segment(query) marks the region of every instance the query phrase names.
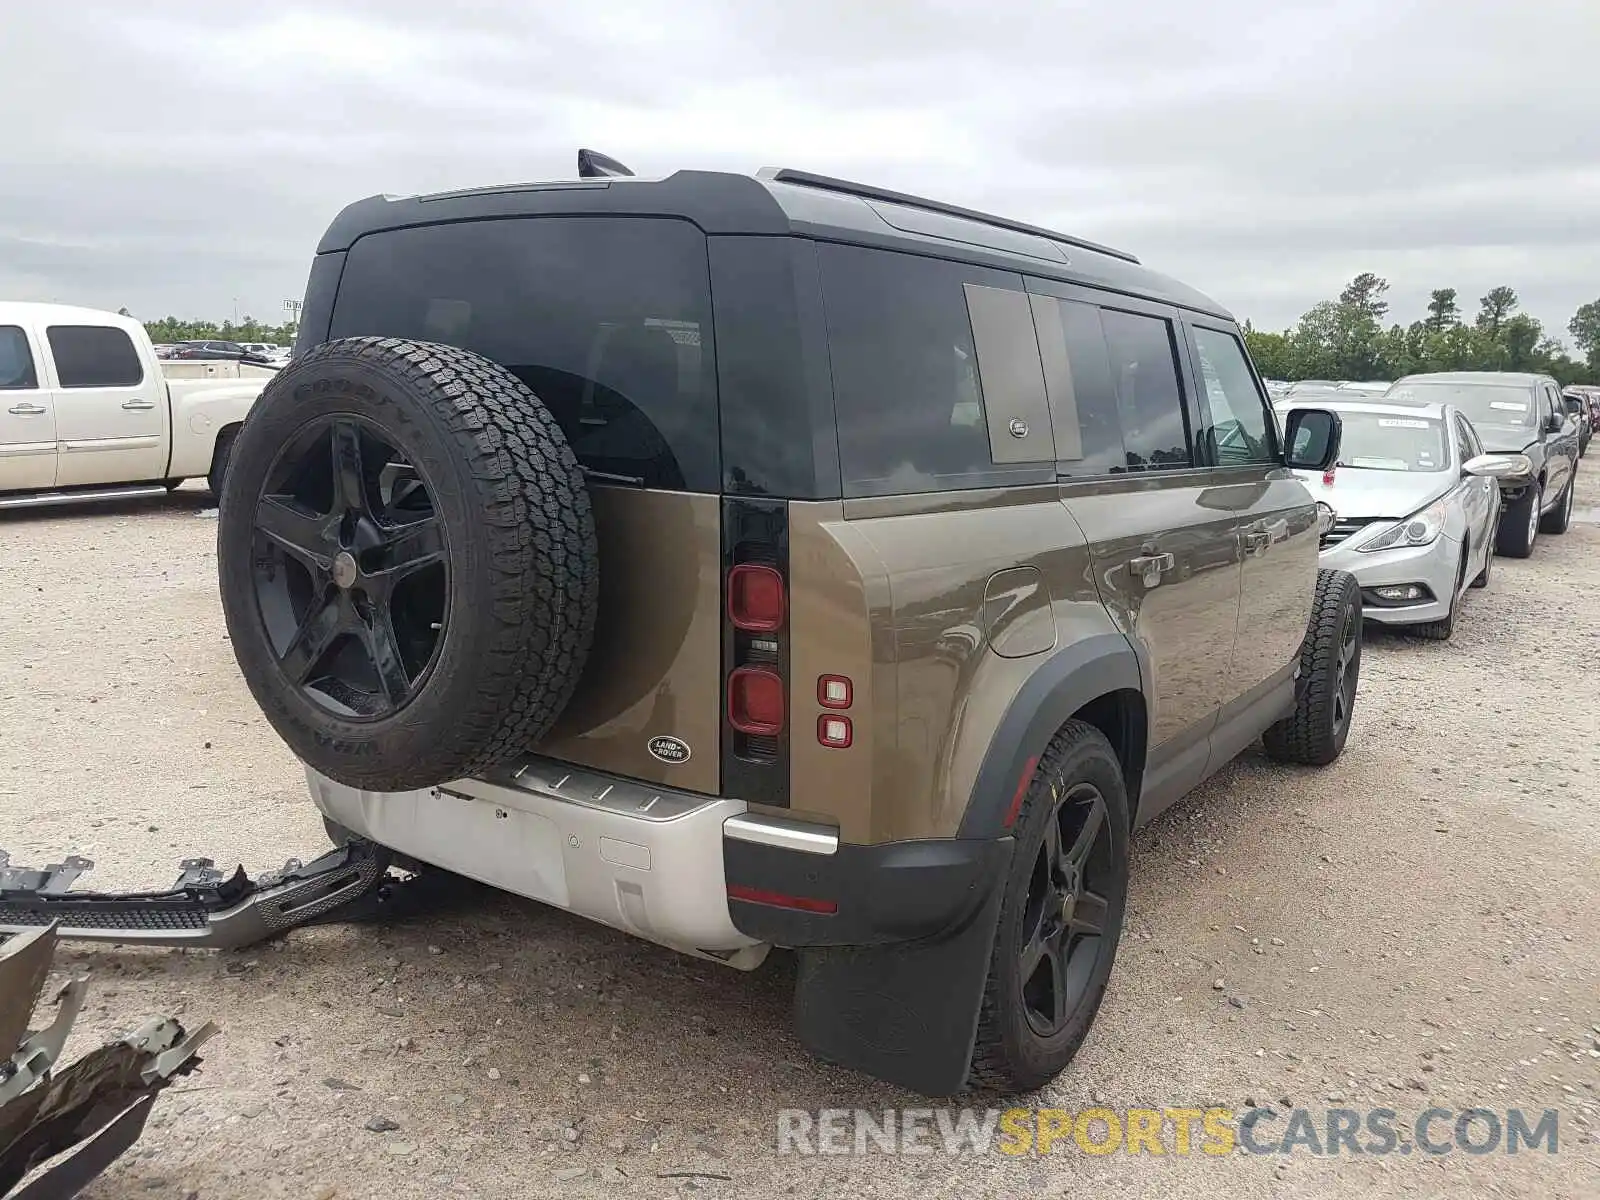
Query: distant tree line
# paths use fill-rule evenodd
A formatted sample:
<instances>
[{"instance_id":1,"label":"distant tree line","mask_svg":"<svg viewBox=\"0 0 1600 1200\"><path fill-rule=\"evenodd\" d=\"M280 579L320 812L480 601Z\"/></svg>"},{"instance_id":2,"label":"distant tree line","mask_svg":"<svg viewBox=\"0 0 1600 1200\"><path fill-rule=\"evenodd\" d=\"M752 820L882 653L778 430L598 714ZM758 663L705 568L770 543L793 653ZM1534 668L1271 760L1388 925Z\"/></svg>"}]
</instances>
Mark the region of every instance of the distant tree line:
<instances>
[{"instance_id":1,"label":"distant tree line","mask_svg":"<svg viewBox=\"0 0 1600 1200\"><path fill-rule=\"evenodd\" d=\"M1550 374L1562 383L1600 383L1600 299L1579 307L1566 328L1582 358L1573 358L1561 341L1546 332L1540 321L1522 312L1515 289L1496 286L1479 300L1479 310L1469 325L1462 315L1456 288L1433 289L1425 318L1408 324L1388 323L1387 280L1369 272L1354 277L1336 300L1321 301L1305 313L1294 327L1275 334L1244 324L1245 341L1262 376L1276 379L1393 380L1408 374L1449 370L1534 371Z\"/></svg>"},{"instance_id":2,"label":"distant tree line","mask_svg":"<svg viewBox=\"0 0 1600 1200\"><path fill-rule=\"evenodd\" d=\"M158 344L200 340L223 340L244 343L259 343L292 346L297 328L297 323L292 321L279 325L264 324L247 315L238 324L228 319L220 323L201 320L183 320L170 316L154 321L144 321L144 326L152 341ZM131 316L127 308L118 311L125 316Z\"/></svg>"}]
</instances>

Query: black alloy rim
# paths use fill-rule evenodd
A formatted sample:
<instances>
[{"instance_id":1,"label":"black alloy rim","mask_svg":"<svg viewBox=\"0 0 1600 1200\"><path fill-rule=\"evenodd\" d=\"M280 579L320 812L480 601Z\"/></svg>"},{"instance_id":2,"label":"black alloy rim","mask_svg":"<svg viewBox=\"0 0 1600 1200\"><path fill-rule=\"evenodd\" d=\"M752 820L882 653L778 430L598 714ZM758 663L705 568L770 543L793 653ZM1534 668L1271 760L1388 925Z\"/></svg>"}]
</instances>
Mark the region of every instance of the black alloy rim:
<instances>
[{"instance_id":1,"label":"black alloy rim","mask_svg":"<svg viewBox=\"0 0 1600 1200\"><path fill-rule=\"evenodd\" d=\"M1352 710L1358 680L1359 634L1360 623L1357 609L1353 605L1348 608L1341 632L1335 682L1334 711L1334 733L1341 731L1347 722Z\"/></svg>"},{"instance_id":2,"label":"black alloy rim","mask_svg":"<svg viewBox=\"0 0 1600 1200\"><path fill-rule=\"evenodd\" d=\"M1030 1029L1041 1038L1053 1037L1068 1026L1085 1000L1101 956L1108 952L1110 907L1106 889L1114 868L1106 801L1091 783L1074 784L1051 812L1032 870L1021 918L1022 937L1019 964L1023 1010Z\"/></svg>"},{"instance_id":3,"label":"black alloy rim","mask_svg":"<svg viewBox=\"0 0 1600 1200\"><path fill-rule=\"evenodd\" d=\"M445 535L430 482L398 447L395 437L369 419L343 414L308 424L280 450L266 476L253 516L253 575L257 603L277 665L287 681L318 707L348 720L369 721L390 717L416 698L444 643L449 619L449 574Z\"/></svg>"}]
</instances>

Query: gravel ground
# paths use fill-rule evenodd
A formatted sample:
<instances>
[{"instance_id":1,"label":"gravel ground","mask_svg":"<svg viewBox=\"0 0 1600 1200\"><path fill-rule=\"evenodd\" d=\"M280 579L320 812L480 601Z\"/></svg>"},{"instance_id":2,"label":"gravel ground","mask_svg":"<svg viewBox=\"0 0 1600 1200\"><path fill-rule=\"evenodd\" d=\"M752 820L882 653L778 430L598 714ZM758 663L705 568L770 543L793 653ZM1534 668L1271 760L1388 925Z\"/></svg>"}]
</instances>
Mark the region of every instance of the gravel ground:
<instances>
[{"instance_id":1,"label":"gravel ground","mask_svg":"<svg viewBox=\"0 0 1600 1200\"><path fill-rule=\"evenodd\" d=\"M1129 931L1101 1016L1077 1061L1039 1101L1049 1105L1267 1105L1394 1107L1404 1124L1427 1107L1559 1109L1559 1153L1479 1156L1086 1156L1073 1148L1046 1158L779 1157L774 1151L777 1109L917 1107L918 1099L808 1058L788 1029L788 961L746 976L672 954L534 904L482 892L451 912L394 926L313 929L237 954L67 949L58 964L94 977L74 1052L156 1010L222 1024L202 1069L163 1098L144 1140L89 1193L98 1199L576 1195L1061 1195L1096 1186L1114 1196L1600 1195L1600 744L1599 524L1577 524L1567 536L1542 538L1531 561L1497 560L1490 589L1471 592L1454 641L1441 645L1378 635L1368 640L1354 731L1344 758L1326 771L1284 769L1250 753L1137 838ZM261 871L325 844L295 763L256 713L232 661L214 588L214 513L188 489L155 504L0 518L0 842L23 864L74 851L96 859L99 886L166 884L180 856L201 853ZM1600 468L1581 476L1579 507L1600 518Z\"/></svg>"}]
</instances>

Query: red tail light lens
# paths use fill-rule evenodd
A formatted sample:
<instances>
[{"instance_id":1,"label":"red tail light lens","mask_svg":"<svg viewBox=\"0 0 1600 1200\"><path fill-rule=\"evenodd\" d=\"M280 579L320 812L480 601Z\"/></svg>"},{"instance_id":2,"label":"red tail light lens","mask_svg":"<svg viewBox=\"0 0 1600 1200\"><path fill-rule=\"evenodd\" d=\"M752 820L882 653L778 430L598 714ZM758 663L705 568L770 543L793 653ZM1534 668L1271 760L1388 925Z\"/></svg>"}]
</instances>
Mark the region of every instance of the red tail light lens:
<instances>
[{"instance_id":1,"label":"red tail light lens","mask_svg":"<svg viewBox=\"0 0 1600 1200\"><path fill-rule=\"evenodd\" d=\"M783 626L786 606L785 587L782 575L769 565L742 564L732 568L728 575L728 616L737 629L753 632L775 632Z\"/></svg>"},{"instance_id":2,"label":"red tail light lens","mask_svg":"<svg viewBox=\"0 0 1600 1200\"><path fill-rule=\"evenodd\" d=\"M728 677L728 710L730 723L736 730L747 735L772 737L780 733L785 723L786 705L783 681L775 671L758 667L740 667Z\"/></svg>"}]
</instances>

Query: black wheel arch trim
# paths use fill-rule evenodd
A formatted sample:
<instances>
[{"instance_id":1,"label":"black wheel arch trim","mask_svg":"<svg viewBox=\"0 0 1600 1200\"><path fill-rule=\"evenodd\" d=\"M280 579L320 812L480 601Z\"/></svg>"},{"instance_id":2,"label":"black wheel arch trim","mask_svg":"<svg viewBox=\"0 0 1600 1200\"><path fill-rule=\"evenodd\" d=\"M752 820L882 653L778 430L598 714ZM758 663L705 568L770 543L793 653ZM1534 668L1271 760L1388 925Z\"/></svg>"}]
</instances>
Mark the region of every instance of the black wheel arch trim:
<instances>
[{"instance_id":1,"label":"black wheel arch trim","mask_svg":"<svg viewBox=\"0 0 1600 1200\"><path fill-rule=\"evenodd\" d=\"M1100 633L1077 639L1051 655L1018 691L1001 719L981 765L958 832L959 838L995 838L1008 832L1007 819L1016 796L1031 774L1031 768L1062 726L1088 704L1116 691L1134 691L1144 696L1142 663L1128 639L1120 633ZM1148 747L1148 720L1130 741L1126 782L1130 803L1136 805Z\"/></svg>"}]
</instances>

